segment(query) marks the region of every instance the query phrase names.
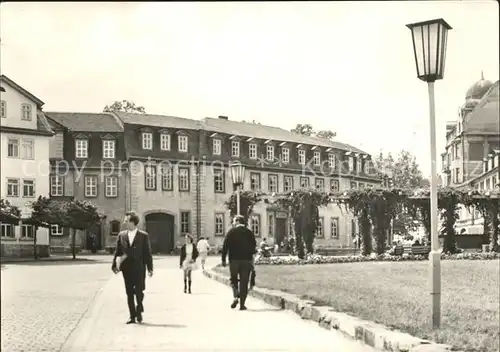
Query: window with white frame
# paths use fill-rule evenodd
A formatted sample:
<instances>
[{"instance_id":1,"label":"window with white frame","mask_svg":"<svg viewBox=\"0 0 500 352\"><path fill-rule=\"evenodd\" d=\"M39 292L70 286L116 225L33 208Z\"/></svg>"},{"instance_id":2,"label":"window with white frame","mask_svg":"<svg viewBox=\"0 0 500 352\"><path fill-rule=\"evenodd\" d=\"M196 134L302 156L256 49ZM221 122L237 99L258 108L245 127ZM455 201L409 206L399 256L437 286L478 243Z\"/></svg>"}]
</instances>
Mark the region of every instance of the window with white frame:
<instances>
[{"instance_id":1,"label":"window with white frame","mask_svg":"<svg viewBox=\"0 0 500 352\"><path fill-rule=\"evenodd\" d=\"M50 230L50 234L54 236L62 236L63 234L63 228L60 226L56 224L52 224Z\"/></svg>"},{"instance_id":2,"label":"window with white frame","mask_svg":"<svg viewBox=\"0 0 500 352\"><path fill-rule=\"evenodd\" d=\"M181 152L188 152L188 136L180 135L178 138L178 151Z\"/></svg>"},{"instance_id":3,"label":"window with white frame","mask_svg":"<svg viewBox=\"0 0 500 352\"><path fill-rule=\"evenodd\" d=\"M298 161L300 165L305 165L306 161L306 155L305 150L301 149L299 149L298 152Z\"/></svg>"},{"instance_id":4,"label":"window with white frame","mask_svg":"<svg viewBox=\"0 0 500 352\"><path fill-rule=\"evenodd\" d=\"M260 215L258 214L252 214L250 218L250 227L255 237L259 237L261 233L260 231L261 227Z\"/></svg>"},{"instance_id":5,"label":"window with white frame","mask_svg":"<svg viewBox=\"0 0 500 352\"><path fill-rule=\"evenodd\" d=\"M53 175L51 176L50 177L50 195L53 196L63 196L64 191L63 180L63 176L59 175Z\"/></svg>"},{"instance_id":6,"label":"window with white frame","mask_svg":"<svg viewBox=\"0 0 500 352\"><path fill-rule=\"evenodd\" d=\"M25 159L30 159L28 160L34 159L34 142L33 140L29 140L23 139L22 144L22 158Z\"/></svg>"},{"instance_id":7,"label":"window with white frame","mask_svg":"<svg viewBox=\"0 0 500 352\"><path fill-rule=\"evenodd\" d=\"M84 181L85 197L97 197L97 185L98 177L96 176L85 176Z\"/></svg>"},{"instance_id":8,"label":"window with white frame","mask_svg":"<svg viewBox=\"0 0 500 352\"><path fill-rule=\"evenodd\" d=\"M329 166L332 170L333 169L336 167L336 161L335 154L331 153L328 154L328 160Z\"/></svg>"},{"instance_id":9,"label":"window with white frame","mask_svg":"<svg viewBox=\"0 0 500 352\"><path fill-rule=\"evenodd\" d=\"M319 151L314 151L313 160L314 158L314 165L317 166L321 165L321 152Z\"/></svg>"},{"instance_id":10,"label":"window with white frame","mask_svg":"<svg viewBox=\"0 0 500 352\"><path fill-rule=\"evenodd\" d=\"M261 188L261 175L258 173L250 173L250 182L251 190L254 191L259 191Z\"/></svg>"},{"instance_id":11,"label":"window with white frame","mask_svg":"<svg viewBox=\"0 0 500 352\"><path fill-rule=\"evenodd\" d=\"M190 233L190 212L188 211L181 211L180 216L180 224L181 234L185 234Z\"/></svg>"},{"instance_id":12,"label":"window with white frame","mask_svg":"<svg viewBox=\"0 0 500 352\"><path fill-rule=\"evenodd\" d=\"M309 177L307 177L303 176L305 177L300 177L300 187L303 188L309 188L310 186L310 182Z\"/></svg>"},{"instance_id":13,"label":"window with white frame","mask_svg":"<svg viewBox=\"0 0 500 352\"><path fill-rule=\"evenodd\" d=\"M13 179L7 179L7 196L10 197L18 197L20 192L19 191L20 183L19 179L15 179L11 178Z\"/></svg>"},{"instance_id":14,"label":"window with white frame","mask_svg":"<svg viewBox=\"0 0 500 352\"><path fill-rule=\"evenodd\" d=\"M19 158L19 139L14 138L10 138L8 139L7 152L7 156L13 158Z\"/></svg>"},{"instance_id":15,"label":"window with white frame","mask_svg":"<svg viewBox=\"0 0 500 352\"><path fill-rule=\"evenodd\" d=\"M325 187L324 183L324 179L322 178L315 178L315 189L318 191L323 192Z\"/></svg>"},{"instance_id":16,"label":"window with white frame","mask_svg":"<svg viewBox=\"0 0 500 352\"><path fill-rule=\"evenodd\" d=\"M165 191L172 191L173 189L173 167L170 165L162 165L161 168L162 186L162 190Z\"/></svg>"},{"instance_id":17,"label":"window with white frame","mask_svg":"<svg viewBox=\"0 0 500 352\"><path fill-rule=\"evenodd\" d=\"M150 132L142 132L142 149L147 150L152 150L153 148L153 134Z\"/></svg>"},{"instance_id":18,"label":"window with white frame","mask_svg":"<svg viewBox=\"0 0 500 352\"><path fill-rule=\"evenodd\" d=\"M23 224L21 227L21 238L32 239L34 236L34 226L30 225Z\"/></svg>"},{"instance_id":19,"label":"window with white frame","mask_svg":"<svg viewBox=\"0 0 500 352\"><path fill-rule=\"evenodd\" d=\"M274 161L274 152L275 148L274 145L267 145L266 151L267 151L266 155L266 159L269 161Z\"/></svg>"},{"instance_id":20,"label":"window with white frame","mask_svg":"<svg viewBox=\"0 0 500 352\"><path fill-rule=\"evenodd\" d=\"M214 192L217 193L225 193L225 174L224 170L220 169L215 169L214 172Z\"/></svg>"},{"instance_id":21,"label":"window with white frame","mask_svg":"<svg viewBox=\"0 0 500 352\"><path fill-rule=\"evenodd\" d=\"M283 184L284 192L291 192L293 189L293 176L286 176L285 174Z\"/></svg>"},{"instance_id":22,"label":"window with white frame","mask_svg":"<svg viewBox=\"0 0 500 352\"><path fill-rule=\"evenodd\" d=\"M103 158L106 159L114 159L115 157L115 140L103 140Z\"/></svg>"},{"instance_id":23,"label":"window with white frame","mask_svg":"<svg viewBox=\"0 0 500 352\"><path fill-rule=\"evenodd\" d=\"M212 149L213 155L221 155L222 143L221 139L215 138L217 139L213 139L212 144L213 144L213 148Z\"/></svg>"},{"instance_id":24,"label":"window with white frame","mask_svg":"<svg viewBox=\"0 0 500 352\"><path fill-rule=\"evenodd\" d=\"M253 143L252 143L250 144L249 145L249 158L252 159L257 159L257 144Z\"/></svg>"},{"instance_id":25,"label":"window with white frame","mask_svg":"<svg viewBox=\"0 0 500 352\"><path fill-rule=\"evenodd\" d=\"M284 163L289 163L290 159L290 157L289 148L283 147L281 149L281 161Z\"/></svg>"},{"instance_id":26,"label":"window with white frame","mask_svg":"<svg viewBox=\"0 0 500 352\"><path fill-rule=\"evenodd\" d=\"M7 116L7 105L6 101L2 100L0 102L0 117L2 118L6 118Z\"/></svg>"},{"instance_id":27,"label":"window with white frame","mask_svg":"<svg viewBox=\"0 0 500 352\"><path fill-rule=\"evenodd\" d=\"M331 219L331 238L338 239L339 237L339 218L335 217L334 217L332 218Z\"/></svg>"},{"instance_id":28,"label":"window with white frame","mask_svg":"<svg viewBox=\"0 0 500 352\"><path fill-rule=\"evenodd\" d=\"M14 238L15 236L14 226L10 224L1 224L1 237Z\"/></svg>"},{"instance_id":29,"label":"window with white frame","mask_svg":"<svg viewBox=\"0 0 500 352\"><path fill-rule=\"evenodd\" d=\"M179 191L188 191L190 190L189 173L189 169L187 168L179 168Z\"/></svg>"},{"instance_id":30,"label":"window with white frame","mask_svg":"<svg viewBox=\"0 0 500 352\"><path fill-rule=\"evenodd\" d=\"M362 161L361 157L358 157L357 159L357 163L356 170L357 172L361 172L362 170Z\"/></svg>"},{"instance_id":31,"label":"window with white frame","mask_svg":"<svg viewBox=\"0 0 500 352\"><path fill-rule=\"evenodd\" d=\"M333 180L330 180L330 191L333 192L339 192L339 181L335 179L331 179Z\"/></svg>"},{"instance_id":32,"label":"window with white frame","mask_svg":"<svg viewBox=\"0 0 500 352\"><path fill-rule=\"evenodd\" d=\"M325 218L321 217L318 219L317 228L316 237L320 237L320 238L324 237L324 219Z\"/></svg>"},{"instance_id":33,"label":"window with white frame","mask_svg":"<svg viewBox=\"0 0 500 352\"><path fill-rule=\"evenodd\" d=\"M22 120L31 121L32 117L32 108L30 104L22 104L21 107L22 116Z\"/></svg>"},{"instance_id":34,"label":"window with white frame","mask_svg":"<svg viewBox=\"0 0 500 352\"><path fill-rule=\"evenodd\" d=\"M224 222L225 214L223 213L216 213L215 216L215 236L224 236Z\"/></svg>"},{"instance_id":35,"label":"window with white frame","mask_svg":"<svg viewBox=\"0 0 500 352\"><path fill-rule=\"evenodd\" d=\"M354 159L353 157L349 157L348 160L348 170L350 171L354 171Z\"/></svg>"},{"instance_id":36,"label":"window with white frame","mask_svg":"<svg viewBox=\"0 0 500 352\"><path fill-rule=\"evenodd\" d=\"M76 139L75 142L75 154L76 158L78 158L83 159L88 157L88 140L84 139Z\"/></svg>"},{"instance_id":37,"label":"window with white frame","mask_svg":"<svg viewBox=\"0 0 500 352\"><path fill-rule=\"evenodd\" d=\"M267 237L272 238L274 237L275 229L275 218L273 213L269 213L268 216L268 232Z\"/></svg>"},{"instance_id":38,"label":"window with white frame","mask_svg":"<svg viewBox=\"0 0 500 352\"><path fill-rule=\"evenodd\" d=\"M274 174L269 174L268 177L268 191L272 193L274 193L278 192L278 175Z\"/></svg>"},{"instance_id":39,"label":"window with white frame","mask_svg":"<svg viewBox=\"0 0 500 352\"><path fill-rule=\"evenodd\" d=\"M154 165L146 165L145 168L145 190L156 190L157 186L157 181L156 166Z\"/></svg>"},{"instance_id":40,"label":"window with white frame","mask_svg":"<svg viewBox=\"0 0 500 352\"><path fill-rule=\"evenodd\" d=\"M23 182L23 197L34 197L35 195L35 181L31 179L25 179L21 182Z\"/></svg>"},{"instance_id":41,"label":"window with white frame","mask_svg":"<svg viewBox=\"0 0 500 352\"><path fill-rule=\"evenodd\" d=\"M240 155L240 142L238 141L232 141L231 146L231 153L232 157L239 157Z\"/></svg>"},{"instance_id":42,"label":"window with white frame","mask_svg":"<svg viewBox=\"0 0 500 352\"><path fill-rule=\"evenodd\" d=\"M170 151L171 147L171 137L169 134L163 133L160 136L160 149L164 151Z\"/></svg>"},{"instance_id":43,"label":"window with white frame","mask_svg":"<svg viewBox=\"0 0 500 352\"><path fill-rule=\"evenodd\" d=\"M118 196L118 180L117 176L107 176L105 179L105 196L109 198L116 197Z\"/></svg>"}]
</instances>

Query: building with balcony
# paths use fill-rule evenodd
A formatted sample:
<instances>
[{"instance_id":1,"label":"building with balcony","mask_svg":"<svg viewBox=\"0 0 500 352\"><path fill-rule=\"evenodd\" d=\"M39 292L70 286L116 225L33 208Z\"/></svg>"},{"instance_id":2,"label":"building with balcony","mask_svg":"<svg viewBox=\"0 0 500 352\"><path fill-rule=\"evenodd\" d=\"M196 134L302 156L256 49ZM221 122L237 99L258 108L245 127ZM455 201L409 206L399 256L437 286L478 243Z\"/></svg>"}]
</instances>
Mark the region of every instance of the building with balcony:
<instances>
[{"instance_id":1,"label":"building with balcony","mask_svg":"<svg viewBox=\"0 0 500 352\"><path fill-rule=\"evenodd\" d=\"M50 146L50 178L47 182L51 197L68 197L74 199L89 201L98 207L99 211L106 216L100 228L93 232L80 230L76 231L76 244L79 249L89 250L94 247L98 250L106 249L110 250L114 247L127 206L126 200L127 178L127 167L125 145L122 122L114 115L107 113L81 113L47 112L46 116L55 134ZM61 228L54 224L50 229L51 237L51 248L53 252L70 250L71 242L69 229Z\"/></svg>"},{"instance_id":2,"label":"building with balcony","mask_svg":"<svg viewBox=\"0 0 500 352\"><path fill-rule=\"evenodd\" d=\"M208 237L211 244L217 246L221 244L231 220L225 203L233 192L233 187L229 167L230 162L241 161L246 167L243 189L273 193L286 192L296 189L313 187L325 191L335 191L358 187L368 187L380 184L380 180L373 176L372 163L368 154L350 145L296 134L280 128L230 120L224 116L194 120L176 117L117 112L116 116L123 122L129 170L128 177L128 208L137 211L142 217L142 226L150 235L154 252L168 253L181 243L181 236L186 233ZM354 219L339 209L336 204L320 210L321 226L315 243L341 247L352 247L356 226ZM259 238L266 237L271 242L281 243L290 233L292 226L286 209L278 209L262 202L256 206L249 220L249 226Z\"/></svg>"},{"instance_id":3,"label":"building with balcony","mask_svg":"<svg viewBox=\"0 0 500 352\"><path fill-rule=\"evenodd\" d=\"M499 85L499 81L493 83L482 76L480 80L470 87L466 94L465 104L460 108L457 121L447 123L446 132L446 151L442 155L442 178L444 186L466 188L471 187L486 190L498 187L499 176L498 157L500 149ZM464 208L460 210L460 219L457 223L458 233L475 234L483 233L483 222L479 212L475 211L470 212Z\"/></svg>"},{"instance_id":4,"label":"building with balcony","mask_svg":"<svg viewBox=\"0 0 500 352\"><path fill-rule=\"evenodd\" d=\"M54 134L47 121L42 109L44 102L4 75L0 75L0 96L1 174L0 189L1 197L21 209L23 219L29 218L31 214L31 202L41 195L48 196L49 192L49 144ZM37 252L40 256L48 256L49 234L46 228L36 228L31 225L25 224L21 220L19 225L1 224L1 257L16 257L33 256L34 235L36 230Z\"/></svg>"}]
</instances>

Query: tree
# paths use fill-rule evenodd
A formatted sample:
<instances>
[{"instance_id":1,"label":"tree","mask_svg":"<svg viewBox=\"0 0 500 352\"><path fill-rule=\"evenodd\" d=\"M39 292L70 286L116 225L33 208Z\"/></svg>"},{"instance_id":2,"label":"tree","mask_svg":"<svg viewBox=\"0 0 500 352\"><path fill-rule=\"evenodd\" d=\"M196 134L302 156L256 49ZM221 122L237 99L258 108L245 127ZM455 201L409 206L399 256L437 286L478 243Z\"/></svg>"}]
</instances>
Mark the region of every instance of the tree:
<instances>
[{"instance_id":1,"label":"tree","mask_svg":"<svg viewBox=\"0 0 500 352\"><path fill-rule=\"evenodd\" d=\"M127 100L124 100L120 101L116 101L114 102L110 105L106 105L103 110L103 112L119 112L134 113L145 114L146 112L144 107L142 106L138 106L132 101Z\"/></svg>"},{"instance_id":2,"label":"tree","mask_svg":"<svg viewBox=\"0 0 500 352\"><path fill-rule=\"evenodd\" d=\"M245 222L248 222L248 219L252 212L254 205L261 201L261 194L256 192L248 191L241 191L240 194L240 214L245 218ZM229 200L225 202L226 207L230 212L230 216L233 217L237 215L237 201L236 194L233 193L230 197Z\"/></svg>"},{"instance_id":3,"label":"tree","mask_svg":"<svg viewBox=\"0 0 500 352\"><path fill-rule=\"evenodd\" d=\"M331 140L336 136L336 133L329 130L321 130L315 131L311 124L297 124L295 128L290 131L301 135L309 136L313 136L324 139Z\"/></svg>"},{"instance_id":4,"label":"tree","mask_svg":"<svg viewBox=\"0 0 500 352\"><path fill-rule=\"evenodd\" d=\"M76 259L76 230L92 230L100 226L103 216L97 212L97 207L89 202L69 199L57 199L40 196L37 200L32 203L32 213L31 217L33 221L50 224L56 224L62 227L71 229L71 246L73 259Z\"/></svg>"},{"instance_id":5,"label":"tree","mask_svg":"<svg viewBox=\"0 0 500 352\"><path fill-rule=\"evenodd\" d=\"M0 222L3 223L8 224L17 225L21 216L21 212L19 208L17 206L11 205L9 201L8 200L0 199Z\"/></svg>"}]
</instances>

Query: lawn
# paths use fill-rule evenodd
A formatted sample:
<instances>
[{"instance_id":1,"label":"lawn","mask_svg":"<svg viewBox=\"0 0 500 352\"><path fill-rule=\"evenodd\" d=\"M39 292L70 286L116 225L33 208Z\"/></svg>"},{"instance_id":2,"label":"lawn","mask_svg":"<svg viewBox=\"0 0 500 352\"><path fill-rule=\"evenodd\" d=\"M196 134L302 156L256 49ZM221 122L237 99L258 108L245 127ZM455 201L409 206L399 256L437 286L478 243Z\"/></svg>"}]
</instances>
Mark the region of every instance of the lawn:
<instances>
[{"instance_id":1,"label":"lawn","mask_svg":"<svg viewBox=\"0 0 500 352\"><path fill-rule=\"evenodd\" d=\"M293 265L260 265L256 267L257 275L257 286L282 290L313 300L319 304L332 306L335 310L393 327L419 337L454 346L465 350L480 351L499 351L500 293L500 266L497 260L480 261L456 260L442 262L442 313L441 328L434 332L430 326L431 308L428 290L428 262L378 262L292 266ZM220 270L227 274L227 268Z\"/></svg>"}]
</instances>

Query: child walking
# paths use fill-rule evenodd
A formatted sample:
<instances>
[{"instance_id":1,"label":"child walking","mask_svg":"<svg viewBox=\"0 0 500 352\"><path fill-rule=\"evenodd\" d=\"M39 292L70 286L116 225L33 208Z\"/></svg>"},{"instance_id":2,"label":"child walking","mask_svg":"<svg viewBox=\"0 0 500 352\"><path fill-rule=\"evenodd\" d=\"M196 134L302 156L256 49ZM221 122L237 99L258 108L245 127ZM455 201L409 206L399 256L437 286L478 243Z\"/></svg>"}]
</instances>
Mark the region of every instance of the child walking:
<instances>
[{"instance_id":1,"label":"child walking","mask_svg":"<svg viewBox=\"0 0 500 352\"><path fill-rule=\"evenodd\" d=\"M188 293L191 294L192 280L192 272L195 268L196 264L196 260L199 254L195 244L193 244L193 237L189 234L185 234L185 244L181 247L180 262L180 267L183 271L184 287L184 293Z\"/></svg>"}]
</instances>

